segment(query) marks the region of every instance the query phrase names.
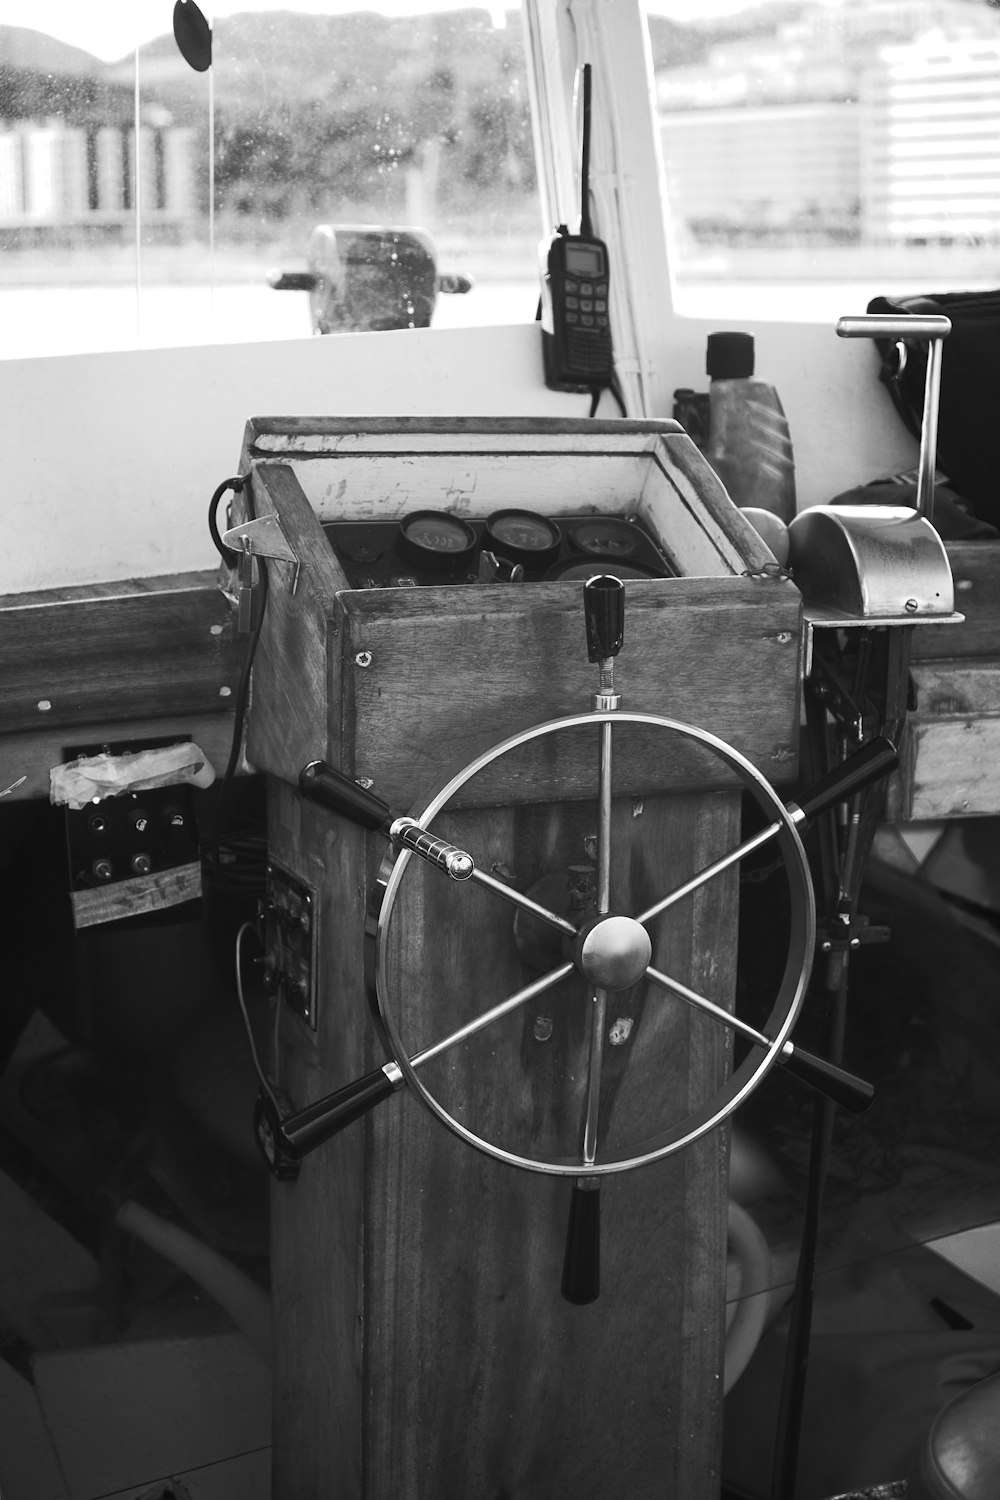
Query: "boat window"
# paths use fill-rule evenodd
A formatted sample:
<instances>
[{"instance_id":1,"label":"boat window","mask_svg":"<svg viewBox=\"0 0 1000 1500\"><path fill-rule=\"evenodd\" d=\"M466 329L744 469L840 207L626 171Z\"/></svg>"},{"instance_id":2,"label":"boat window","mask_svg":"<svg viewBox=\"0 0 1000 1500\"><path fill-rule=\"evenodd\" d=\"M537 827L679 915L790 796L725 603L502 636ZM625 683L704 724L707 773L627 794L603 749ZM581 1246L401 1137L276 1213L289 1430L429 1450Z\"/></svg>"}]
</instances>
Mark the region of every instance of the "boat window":
<instances>
[{"instance_id":1,"label":"boat window","mask_svg":"<svg viewBox=\"0 0 1000 1500\"><path fill-rule=\"evenodd\" d=\"M835 318L848 307L862 310L871 296L995 286L1000 229L1000 11L968 0L809 0L797 6L746 6L709 0L650 0L649 24L675 266L675 308L684 315L804 320Z\"/></svg>"},{"instance_id":2,"label":"boat window","mask_svg":"<svg viewBox=\"0 0 1000 1500\"><path fill-rule=\"evenodd\" d=\"M128 5L81 6L73 0L0 1L0 358L133 348L282 339L372 328L482 325L531 320L537 303L537 247L540 231L522 22L516 3L455 9L451 0L422 7L416 0L299 0L293 12L263 0L217 4L180 0L181 31L174 37L174 0L134 0ZM197 53L199 19L211 16L210 62Z\"/></svg>"}]
</instances>

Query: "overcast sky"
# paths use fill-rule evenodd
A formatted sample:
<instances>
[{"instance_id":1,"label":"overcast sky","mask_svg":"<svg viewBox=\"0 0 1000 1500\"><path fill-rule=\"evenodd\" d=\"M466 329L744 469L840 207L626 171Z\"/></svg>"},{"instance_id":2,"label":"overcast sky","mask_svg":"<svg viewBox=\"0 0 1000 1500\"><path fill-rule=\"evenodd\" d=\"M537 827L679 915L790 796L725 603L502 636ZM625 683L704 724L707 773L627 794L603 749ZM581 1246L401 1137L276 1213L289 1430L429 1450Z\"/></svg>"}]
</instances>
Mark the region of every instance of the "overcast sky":
<instances>
[{"instance_id":1,"label":"overcast sky","mask_svg":"<svg viewBox=\"0 0 1000 1500\"><path fill-rule=\"evenodd\" d=\"M174 0L0 0L0 24L24 26L49 34L109 61L121 58L135 47L171 30ZM477 0L214 0L201 0L201 9L212 22L220 23L229 15L240 12L282 9L322 14L368 9L391 15L411 14L422 11L467 8ZM679 19L704 18L741 9L747 0L647 0L647 9ZM484 8L503 14L502 0L493 7L480 0Z\"/></svg>"}]
</instances>

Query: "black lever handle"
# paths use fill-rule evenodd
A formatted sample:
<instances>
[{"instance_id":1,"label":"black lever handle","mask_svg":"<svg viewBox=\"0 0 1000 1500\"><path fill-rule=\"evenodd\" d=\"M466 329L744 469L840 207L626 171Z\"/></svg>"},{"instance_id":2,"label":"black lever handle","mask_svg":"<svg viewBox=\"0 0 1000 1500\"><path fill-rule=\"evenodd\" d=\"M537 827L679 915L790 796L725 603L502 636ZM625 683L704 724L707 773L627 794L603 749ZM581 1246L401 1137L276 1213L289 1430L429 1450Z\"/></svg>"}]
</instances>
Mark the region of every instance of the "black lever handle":
<instances>
[{"instance_id":1,"label":"black lever handle","mask_svg":"<svg viewBox=\"0 0 1000 1500\"><path fill-rule=\"evenodd\" d=\"M295 1112L280 1116L271 1101L264 1093L259 1096L255 1123L257 1141L268 1165L276 1175L284 1175L278 1170L283 1158L298 1161L401 1087L404 1081L402 1073L395 1063L390 1062Z\"/></svg>"},{"instance_id":2,"label":"black lever handle","mask_svg":"<svg viewBox=\"0 0 1000 1500\"><path fill-rule=\"evenodd\" d=\"M837 803L845 800L895 769L899 762L899 753L894 743L885 737L874 737L853 755L843 761L819 780L809 791L800 804L789 804L789 813L798 825L812 821L821 813Z\"/></svg>"},{"instance_id":3,"label":"black lever handle","mask_svg":"<svg viewBox=\"0 0 1000 1500\"><path fill-rule=\"evenodd\" d=\"M600 1185L598 1179L577 1179L573 1187L567 1233L561 1289L563 1298L570 1303L581 1305L596 1301L600 1290Z\"/></svg>"},{"instance_id":4,"label":"black lever handle","mask_svg":"<svg viewBox=\"0 0 1000 1500\"><path fill-rule=\"evenodd\" d=\"M322 761L316 760L306 765L299 774L299 788L303 796L345 817L367 829L387 831L395 815L384 801L360 786L353 780Z\"/></svg>"},{"instance_id":5,"label":"black lever handle","mask_svg":"<svg viewBox=\"0 0 1000 1500\"><path fill-rule=\"evenodd\" d=\"M625 589L621 580L611 575L597 575L584 584L584 604L588 658L590 662L599 662L618 655L623 643Z\"/></svg>"},{"instance_id":6,"label":"black lever handle","mask_svg":"<svg viewBox=\"0 0 1000 1500\"><path fill-rule=\"evenodd\" d=\"M864 1112L872 1103L875 1093L873 1085L827 1060L805 1051L787 1041L780 1059L786 1070L802 1082L822 1093L839 1105L856 1114Z\"/></svg>"}]
</instances>

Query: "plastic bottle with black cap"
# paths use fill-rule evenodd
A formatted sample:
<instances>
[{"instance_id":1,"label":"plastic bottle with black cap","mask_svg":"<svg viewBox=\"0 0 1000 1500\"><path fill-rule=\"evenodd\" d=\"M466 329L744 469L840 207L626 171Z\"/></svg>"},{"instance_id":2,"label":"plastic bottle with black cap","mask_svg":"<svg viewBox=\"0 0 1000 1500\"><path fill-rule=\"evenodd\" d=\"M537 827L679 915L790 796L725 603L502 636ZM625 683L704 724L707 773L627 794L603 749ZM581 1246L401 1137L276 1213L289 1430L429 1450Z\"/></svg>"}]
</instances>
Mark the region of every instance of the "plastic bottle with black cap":
<instances>
[{"instance_id":1,"label":"plastic bottle with black cap","mask_svg":"<svg viewBox=\"0 0 1000 1500\"><path fill-rule=\"evenodd\" d=\"M710 380L708 433L704 454L740 509L770 512L787 525L796 515L794 456L787 418L774 386L754 377L755 353L753 334L741 332L715 332L707 337L706 370Z\"/></svg>"}]
</instances>

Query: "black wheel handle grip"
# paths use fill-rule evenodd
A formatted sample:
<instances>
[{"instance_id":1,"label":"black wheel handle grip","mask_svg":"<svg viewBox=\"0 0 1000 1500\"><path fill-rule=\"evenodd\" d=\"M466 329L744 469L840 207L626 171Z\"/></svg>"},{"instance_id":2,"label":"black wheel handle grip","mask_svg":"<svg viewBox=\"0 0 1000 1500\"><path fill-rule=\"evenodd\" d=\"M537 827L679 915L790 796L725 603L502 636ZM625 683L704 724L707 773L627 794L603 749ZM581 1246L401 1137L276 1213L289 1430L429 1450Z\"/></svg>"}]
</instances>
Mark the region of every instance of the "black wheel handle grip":
<instances>
[{"instance_id":1,"label":"black wheel handle grip","mask_svg":"<svg viewBox=\"0 0 1000 1500\"><path fill-rule=\"evenodd\" d=\"M270 1166L275 1169L274 1158L282 1156L296 1162L396 1091L403 1082L402 1072L392 1062L293 1113L278 1117L270 1101L262 1097L258 1107L258 1141ZM266 1125L265 1137L261 1139L261 1123Z\"/></svg>"},{"instance_id":2,"label":"black wheel handle grip","mask_svg":"<svg viewBox=\"0 0 1000 1500\"><path fill-rule=\"evenodd\" d=\"M618 655L623 643L625 589L621 580L611 575L597 575L584 584L584 605L588 658L590 662L598 662Z\"/></svg>"},{"instance_id":3,"label":"black wheel handle grip","mask_svg":"<svg viewBox=\"0 0 1000 1500\"><path fill-rule=\"evenodd\" d=\"M791 804L789 809L795 822L799 824L811 821L821 813L839 802L843 801L894 770L899 762L899 753L894 743L885 737L874 737L853 755L846 759L820 779L809 791L800 805Z\"/></svg>"},{"instance_id":4,"label":"black wheel handle grip","mask_svg":"<svg viewBox=\"0 0 1000 1500\"><path fill-rule=\"evenodd\" d=\"M780 1057L781 1062L789 1073L851 1112L859 1114L865 1111L874 1100L875 1088L868 1082L825 1059L803 1050L789 1042Z\"/></svg>"},{"instance_id":5,"label":"black wheel handle grip","mask_svg":"<svg viewBox=\"0 0 1000 1500\"><path fill-rule=\"evenodd\" d=\"M387 831L394 815L390 807L379 798L342 773L320 759L306 765L299 774L299 789L303 796L329 810L339 814L367 829Z\"/></svg>"},{"instance_id":6,"label":"black wheel handle grip","mask_svg":"<svg viewBox=\"0 0 1000 1500\"><path fill-rule=\"evenodd\" d=\"M583 1305L593 1302L598 1298L600 1289L600 1193L598 1180L591 1179L586 1181L576 1181L573 1187L567 1232L561 1290L563 1298L572 1304Z\"/></svg>"}]
</instances>

